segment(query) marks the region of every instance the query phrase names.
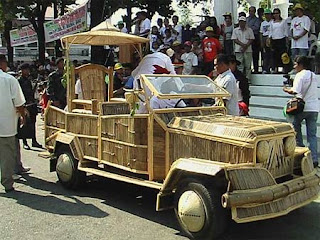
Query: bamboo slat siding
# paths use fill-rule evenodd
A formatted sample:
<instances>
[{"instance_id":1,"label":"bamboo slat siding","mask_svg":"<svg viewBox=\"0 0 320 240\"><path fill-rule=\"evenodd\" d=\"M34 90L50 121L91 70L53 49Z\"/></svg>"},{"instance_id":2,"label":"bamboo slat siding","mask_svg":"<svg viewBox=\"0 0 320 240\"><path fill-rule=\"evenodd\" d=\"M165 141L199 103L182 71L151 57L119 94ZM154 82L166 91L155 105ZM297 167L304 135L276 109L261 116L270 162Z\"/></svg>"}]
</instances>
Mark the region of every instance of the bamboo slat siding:
<instances>
[{"instance_id":1,"label":"bamboo slat siding","mask_svg":"<svg viewBox=\"0 0 320 240\"><path fill-rule=\"evenodd\" d=\"M288 131L292 131L292 127L288 124L282 123L276 123L268 121L258 120L253 120L248 118L229 116L217 115L206 116L182 117L176 117L172 119L168 126L172 128L183 130L188 130L194 132L200 133L223 138L234 139L240 141L249 142L253 142L255 138L262 135L275 134L281 132Z\"/></svg>"},{"instance_id":2,"label":"bamboo slat siding","mask_svg":"<svg viewBox=\"0 0 320 240\"><path fill-rule=\"evenodd\" d=\"M101 133L103 138L107 138L111 139L130 143L138 145L147 145L147 118L136 118L128 116L126 117L120 118L117 116L110 118L111 117L101 119Z\"/></svg>"},{"instance_id":3,"label":"bamboo slat siding","mask_svg":"<svg viewBox=\"0 0 320 240\"><path fill-rule=\"evenodd\" d=\"M172 133L170 135L170 155L171 165L174 160L181 158L190 158L188 157L196 158L205 159L222 162L235 164L239 163L243 163L252 162L253 158L254 150L250 148L247 148L226 143L219 142L201 138L182 134Z\"/></svg>"},{"instance_id":4,"label":"bamboo slat siding","mask_svg":"<svg viewBox=\"0 0 320 240\"><path fill-rule=\"evenodd\" d=\"M46 109L45 122L45 137L48 138L53 135L59 131L63 131L63 133L66 129L66 120L65 122L66 117L65 113L62 111L56 108L48 107L47 111ZM55 141L55 139L54 138L50 139L52 140L46 141L46 146L53 148Z\"/></svg>"},{"instance_id":5,"label":"bamboo slat siding","mask_svg":"<svg viewBox=\"0 0 320 240\"><path fill-rule=\"evenodd\" d=\"M102 160L108 162L126 167L130 169L134 169L140 171L147 171L147 125L148 127L147 120L148 121L147 117L143 118L138 118L132 117L128 115L120 118L118 116L103 118L101 120L101 130L102 152Z\"/></svg>"},{"instance_id":6,"label":"bamboo slat siding","mask_svg":"<svg viewBox=\"0 0 320 240\"><path fill-rule=\"evenodd\" d=\"M165 132L161 126L155 121L153 127L154 125L153 134L154 142L153 161L153 174L154 180L162 180L164 179L166 175L165 160L165 155L166 151L165 146Z\"/></svg>"},{"instance_id":7,"label":"bamboo slat siding","mask_svg":"<svg viewBox=\"0 0 320 240\"><path fill-rule=\"evenodd\" d=\"M242 208L233 209L233 215L235 215L237 219L246 219L252 219L250 220L258 219L264 216L270 216L276 217L281 212L289 210L291 206L298 206L303 205L304 202L308 201L318 195L320 189L319 185L314 187L305 189L299 192L294 193L289 195L288 197L279 199L275 201L264 204L255 205Z\"/></svg>"},{"instance_id":8,"label":"bamboo slat siding","mask_svg":"<svg viewBox=\"0 0 320 240\"><path fill-rule=\"evenodd\" d=\"M165 124L169 124L171 120L175 117L191 116L208 115L219 114L223 114L225 110L223 109L216 109L204 110L198 109L200 110L190 111L173 112L167 113L158 113L156 114L159 118L163 120Z\"/></svg>"},{"instance_id":9,"label":"bamboo slat siding","mask_svg":"<svg viewBox=\"0 0 320 240\"><path fill-rule=\"evenodd\" d=\"M98 116L90 116L78 114L70 114L70 112L67 116L67 132L70 132L76 134L92 136L98 136Z\"/></svg>"}]
</instances>

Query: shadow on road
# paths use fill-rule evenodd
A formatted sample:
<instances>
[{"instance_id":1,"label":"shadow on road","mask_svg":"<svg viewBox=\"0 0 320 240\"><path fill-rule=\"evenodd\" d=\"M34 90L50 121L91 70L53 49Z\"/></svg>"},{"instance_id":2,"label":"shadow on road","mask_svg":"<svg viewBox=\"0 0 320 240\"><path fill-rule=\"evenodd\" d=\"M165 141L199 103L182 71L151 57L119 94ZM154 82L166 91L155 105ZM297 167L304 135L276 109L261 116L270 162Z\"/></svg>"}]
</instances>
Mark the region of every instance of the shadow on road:
<instances>
[{"instance_id":1,"label":"shadow on road","mask_svg":"<svg viewBox=\"0 0 320 240\"><path fill-rule=\"evenodd\" d=\"M15 199L17 203L28 207L37 210L49 213L61 215L76 216L88 216L96 218L103 218L109 215L98 208L91 204L86 204L82 202L76 198L71 198L67 200L63 200L56 197L52 195L46 195L46 196L29 193L25 192L18 191L8 194L0 193L0 196L8 198Z\"/></svg>"},{"instance_id":2,"label":"shadow on road","mask_svg":"<svg viewBox=\"0 0 320 240\"><path fill-rule=\"evenodd\" d=\"M88 216L96 218L103 218L109 215L103 211L92 204L88 204L84 203L75 197L75 193L74 195L73 192L65 190L60 186L51 182L28 175L24 175L25 181L18 181L19 183L27 185L33 188L48 192L41 195L28 192L16 191L8 194L0 193L0 196L8 198L15 199L17 203L31 208L37 210L41 211L60 215L81 216ZM62 196L66 197L66 200L58 198L54 195Z\"/></svg>"},{"instance_id":3,"label":"shadow on road","mask_svg":"<svg viewBox=\"0 0 320 240\"><path fill-rule=\"evenodd\" d=\"M16 199L18 203L41 211L64 215L83 215L98 218L102 218L109 215L92 204L86 204L80 201L77 197L88 197L102 200L102 203L112 207L171 228L177 230L177 234L180 235L178 224L175 218L174 211L155 212L155 208L157 191L150 189L130 184L115 181L98 177L91 177L83 188L77 191L66 190L59 184L41 179L30 175L25 177L26 181L22 183L36 189L48 192L50 195L44 196L23 192L19 192L12 194L0 194L0 196ZM280 239L301 240L320 240L320 234L319 228L320 224L320 202L314 202L304 207L296 210L285 216L273 219L243 224L237 224L231 220L225 235L221 237L221 240L276 240ZM69 198L68 200L63 200L55 196L61 196Z\"/></svg>"}]
</instances>

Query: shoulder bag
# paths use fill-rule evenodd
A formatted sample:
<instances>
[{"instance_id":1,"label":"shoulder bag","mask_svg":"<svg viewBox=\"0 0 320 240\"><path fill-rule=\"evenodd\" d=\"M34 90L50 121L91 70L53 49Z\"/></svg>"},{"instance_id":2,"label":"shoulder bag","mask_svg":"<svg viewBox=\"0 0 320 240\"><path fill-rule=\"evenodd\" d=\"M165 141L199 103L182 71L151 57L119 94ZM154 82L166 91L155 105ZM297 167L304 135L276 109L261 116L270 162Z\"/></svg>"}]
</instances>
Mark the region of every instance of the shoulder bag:
<instances>
[{"instance_id":1,"label":"shoulder bag","mask_svg":"<svg viewBox=\"0 0 320 240\"><path fill-rule=\"evenodd\" d=\"M305 101L302 99L305 97L301 98L295 96L287 102L286 107L286 114L291 115L296 115L303 112L305 104ZM313 75L311 71L311 80L306 92L306 93L308 92L312 82L312 77Z\"/></svg>"}]
</instances>

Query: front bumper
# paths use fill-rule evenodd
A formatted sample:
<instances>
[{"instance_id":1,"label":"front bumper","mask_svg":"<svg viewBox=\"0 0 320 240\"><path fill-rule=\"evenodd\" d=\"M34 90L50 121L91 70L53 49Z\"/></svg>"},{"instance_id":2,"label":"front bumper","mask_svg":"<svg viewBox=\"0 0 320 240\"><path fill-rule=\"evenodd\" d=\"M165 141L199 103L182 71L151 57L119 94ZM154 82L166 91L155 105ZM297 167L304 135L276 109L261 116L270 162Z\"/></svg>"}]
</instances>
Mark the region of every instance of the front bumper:
<instances>
[{"instance_id":1,"label":"front bumper","mask_svg":"<svg viewBox=\"0 0 320 240\"><path fill-rule=\"evenodd\" d=\"M317 198L320 191L320 172L315 169L311 169L304 175L296 178L292 180L277 184L271 174L265 168L251 168L239 169L230 169L226 171L228 178L233 189L222 196L222 205L226 208L231 208L232 215L232 219L239 223L249 222L282 216L287 214L293 210L308 204Z\"/></svg>"}]
</instances>

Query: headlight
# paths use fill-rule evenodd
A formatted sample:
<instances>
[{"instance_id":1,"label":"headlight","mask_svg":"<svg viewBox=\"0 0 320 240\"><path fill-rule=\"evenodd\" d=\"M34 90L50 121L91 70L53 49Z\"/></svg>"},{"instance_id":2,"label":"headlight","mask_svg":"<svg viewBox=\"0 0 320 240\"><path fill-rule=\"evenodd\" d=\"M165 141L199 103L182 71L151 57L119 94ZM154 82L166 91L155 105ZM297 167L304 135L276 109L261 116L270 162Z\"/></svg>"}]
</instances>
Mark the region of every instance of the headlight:
<instances>
[{"instance_id":1,"label":"headlight","mask_svg":"<svg viewBox=\"0 0 320 240\"><path fill-rule=\"evenodd\" d=\"M269 159L270 153L270 145L268 141L262 140L264 141L260 141L257 146L257 161L261 163L265 162Z\"/></svg>"},{"instance_id":2,"label":"headlight","mask_svg":"<svg viewBox=\"0 0 320 240\"><path fill-rule=\"evenodd\" d=\"M296 141L295 137L291 136L290 137L286 137L284 140L284 151L287 157L288 156L292 156L294 154L296 146Z\"/></svg>"}]
</instances>

